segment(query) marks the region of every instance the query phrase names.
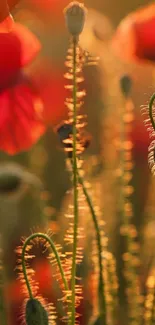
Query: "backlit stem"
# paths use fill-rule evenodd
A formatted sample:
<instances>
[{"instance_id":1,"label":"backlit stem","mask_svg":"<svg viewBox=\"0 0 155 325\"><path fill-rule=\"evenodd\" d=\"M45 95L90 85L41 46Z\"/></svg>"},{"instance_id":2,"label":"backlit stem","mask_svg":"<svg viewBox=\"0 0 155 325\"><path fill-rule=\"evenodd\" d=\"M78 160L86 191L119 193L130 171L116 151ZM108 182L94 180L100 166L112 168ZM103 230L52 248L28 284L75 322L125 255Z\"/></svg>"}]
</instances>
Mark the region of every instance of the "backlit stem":
<instances>
[{"instance_id":1,"label":"backlit stem","mask_svg":"<svg viewBox=\"0 0 155 325\"><path fill-rule=\"evenodd\" d=\"M72 156L73 162L73 181L74 201L74 219L73 246L73 250L72 271L71 289L72 293L72 303L71 320L71 324L74 325L75 323L75 315L76 309L75 311L76 297L75 287L76 269L76 263L77 245L77 241L78 221L78 178L77 173L78 169L77 164L77 147L76 149L77 143L77 130L76 126L77 118L77 85L76 74L77 64L76 60L77 52L76 54L77 46L77 41L76 37L73 37L73 158Z\"/></svg>"}]
</instances>

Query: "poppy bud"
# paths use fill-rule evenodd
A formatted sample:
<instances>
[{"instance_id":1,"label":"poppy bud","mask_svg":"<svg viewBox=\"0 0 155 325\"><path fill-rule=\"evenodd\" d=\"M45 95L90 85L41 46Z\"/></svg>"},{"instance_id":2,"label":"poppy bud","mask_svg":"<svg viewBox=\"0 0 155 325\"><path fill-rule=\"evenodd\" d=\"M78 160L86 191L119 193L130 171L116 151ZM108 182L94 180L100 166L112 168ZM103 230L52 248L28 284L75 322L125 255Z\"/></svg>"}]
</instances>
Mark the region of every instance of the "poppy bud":
<instances>
[{"instance_id":1,"label":"poppy bud","mask_svg":"<svg viewBox=\"0 0 155 325\"><path fill-rule=\"evenodd\" d=\"M72 36L79 36L79 35L82 31L84 26L86 14L86 10L83 4L82 4L77 1L73 1L66 7L64 11L66 23L68 29Z\"/></svg>"},{"instance_id":2,"label":"poppy bud","mask_svg":"<svg viewBox=\"0 0 155 325\"><path fill-rule=\"evenodd\" d=\"M130 77L131 76L125 75L120 79L120 84L122 92L125 97L128 97L130 94L132 86L132 81Z\"/></svg>"},{"instance_id":3,"label":"poppy bud","mask_svg":"<svg viewBox=\"0 0 155 325\"><path fill-rule=\"evenodd\" d=\"M3 197L4 195L8 197L21 197L25 192L29 185L33 185L37 188L41 188L42 185L39 179L27 171L19 165L15 164L8 163L6 164L1 164L0 167L0 197Z\"/></svg>"},{"instance_id":4,"label":"poppy bud","mask_svg":"<svg viewBox=\"0 0 155 325\"><path fill-rule=\"evenodd\" d=\"M26 320L26 324L29 325L48 325L48 316L47 312L43 306L40 302L39 300L32 298L27 301L26 308L26 316L25 314Z\"/></svg>"}]
</instances>

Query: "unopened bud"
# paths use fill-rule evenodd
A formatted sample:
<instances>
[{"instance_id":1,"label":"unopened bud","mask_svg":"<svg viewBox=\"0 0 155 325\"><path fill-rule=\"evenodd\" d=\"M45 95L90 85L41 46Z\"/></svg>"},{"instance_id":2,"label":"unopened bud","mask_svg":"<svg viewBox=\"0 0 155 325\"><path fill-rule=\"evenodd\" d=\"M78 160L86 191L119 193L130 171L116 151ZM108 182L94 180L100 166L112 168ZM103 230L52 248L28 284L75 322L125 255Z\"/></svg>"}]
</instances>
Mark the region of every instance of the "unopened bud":
<instances>
[{"instance_id":1,"label":"unopened bud","mask_svg":"<svg viewBox=\"0 0 155 325\"><path fill-rule=\"evenodd\" d=\"M48 315L45 309L42 304L41 304L39 300L35 299L30 299L27 301L26 308L26 324L29 325L48 325Z\"/></svg>"},{"instance_id":2,"label":"unopened bud","mask_svg":"<svg viewBox=\"0 0 155 325\"><path fill-rule=\"evenodd\" d=\"M132 86L132 80L130 76L126 75L125 75L121 77L120 82L121 89L124 96L127 97L130 95Z\"/></svg>"},{"instance_id":3,"label":"unopened bud","mask_svg":"<svg viewBox=\"0 0 155 325\"><path fill-rule=\"evenodd\" d=\"M83 4L78 2L79 1L73 1L66 7L64 11L66 22L67 27L70 33L74 36L79 36L79 35L82 31L84 27L85 20L86 14L86 9Z\"/></svg>"}]
</instances>

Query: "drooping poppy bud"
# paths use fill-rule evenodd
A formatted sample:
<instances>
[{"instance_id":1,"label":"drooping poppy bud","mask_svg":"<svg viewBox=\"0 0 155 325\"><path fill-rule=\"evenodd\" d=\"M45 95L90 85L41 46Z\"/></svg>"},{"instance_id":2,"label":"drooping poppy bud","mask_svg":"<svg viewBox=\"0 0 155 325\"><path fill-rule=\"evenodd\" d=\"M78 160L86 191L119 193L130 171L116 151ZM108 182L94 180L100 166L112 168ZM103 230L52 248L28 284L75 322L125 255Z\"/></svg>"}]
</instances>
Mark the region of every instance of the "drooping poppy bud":
<instances>
[{"instance_id":1,"label":"drooping poppy bud","mask_svg":"<svg viewBox=\"0 0 155 325\"><path fill-rule=\"evenodd\" d=\"M48 325L48 314L47 312L39 300L33 298L28 300L26 306L26 314L25 316L26 320L26 324L29 325Z\"/></svg>"}]
</instances>

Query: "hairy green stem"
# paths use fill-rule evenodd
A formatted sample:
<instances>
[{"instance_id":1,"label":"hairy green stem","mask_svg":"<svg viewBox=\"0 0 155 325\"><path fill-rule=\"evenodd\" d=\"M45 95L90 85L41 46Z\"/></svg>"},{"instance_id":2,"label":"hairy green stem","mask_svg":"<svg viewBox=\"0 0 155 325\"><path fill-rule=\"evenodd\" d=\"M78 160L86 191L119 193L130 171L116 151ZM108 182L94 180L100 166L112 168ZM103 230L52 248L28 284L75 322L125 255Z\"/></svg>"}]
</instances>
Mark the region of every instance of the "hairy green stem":
<instances>
[{"instance_id":1,"label":"hairy green stem","mask_svg":"<svg viewBox=\"0 0 155 325\"><path fill-rule=\"evenodd\" d=\"M126 112L126 100L125 98L124 105L121 112L122 116L121 122L120 137L121 148L120 153L120 168L122 172L120 179L120 194L119 205L120 209L119 211L121 223L121 226L124 226L128 230L124 236L124 243L123 250L125 248L125 252L123 251L123 254L126 253L131 257L124 262L124 267L126 272L124 277L126 281L126 286L128 291L135 289L134 295L132 300L128 302L128 308L127 310L129 323L133 324L134 323L140 324L140 314L141 304L136 299L138 294L137 293L136 288L138 284L138 271L132 260L134 254L131 249L132 243L134 246L135 240L130 234L129 231L132 224L131 217L127 216L125 212L125 204L130 204L132 210L133 206L131 196L125 194L125 187L131 184L129 180L128 184L124 179L126 174L125 161L125 151L124 144L126 140L127 142L128 136L128 132L126 129L126 123L124 120L124 116ZM131 275L126 277L126 273ZM129 172L132 172L131 168ZM133 309L135 311L133 314Z\"/></svg>"},{"instance_id":2,"label":"hairy green stem","mask_svg":"<svg viewBox=\"0 0 155 325\"><path fill-rule=\"evenodd\" d=\"M82 188L84 194L91 213L96 233L96 237L98 252L99 273L98 295L99 297L99 311L102 318L103 325L106 324L106 304L104 292L104 285L103 274L102 255L102 248L101 239L100 230L97 218L93 205L92 201L89 195L83 179L80 175L78 171L77 173L79 182L81 184Z\"/></svg>"},{"instance_id":3,"label":"hairy green stem","mask_svg":"<svg viewBox=\"0 0 155 325\"><path fill-rule=\"evenodd\" d=\"M151 97L149 104L149 114L150 120L152 124L153 129L155 130L155 122L153 116L153 105L155 98L155 92Z\"/></svg>"},{"instance_id":4,"label":"hairy green stem","mask_svg":"<svg viewBox=\"0 0 155 325\"><path fill-rule=\"evenodd\" d=\"M76 295L75 289L76 275L76 262L77 242L78 222L78 180L77 173L78 169L77 164L77 152L76 154L77 148L77 131L76 127L77 119L77 86L76 73L77 65L76 58L77 54L76 52L77 46L77 42L76 38L73 38L73 158L72 156L73 162L73 180L74 200L74 220L73 241L73 247L72 268L72 277L71 281L72 299L71 321L71 324L74 325L75 323L75 315L76 309L75 311Z\"/></svg>"},{"instance_id":5,"label":"hairy green stem","mask_svg":"<svg viewBox=\"0 0 155 325\"><path fill-rule=\"evenodd\" d=\"M23 245L22 252L22 266L24 277L28 291L29 295L30 298L33 299L33 294L31 288L31 286L28 279L27 273L27 269L25 259L25 255L26 249L29 244L31 241L32 240L38 237L46 240L50 245L52 250L53 250L55 257L56 258L59 269L62 279L66 293L69 292L69 289L67 280L66 280L62 265L56 248L51 238L47 235L43 233L37 233L30 235L25 241Z\"/></svg>"}]
</instances>

